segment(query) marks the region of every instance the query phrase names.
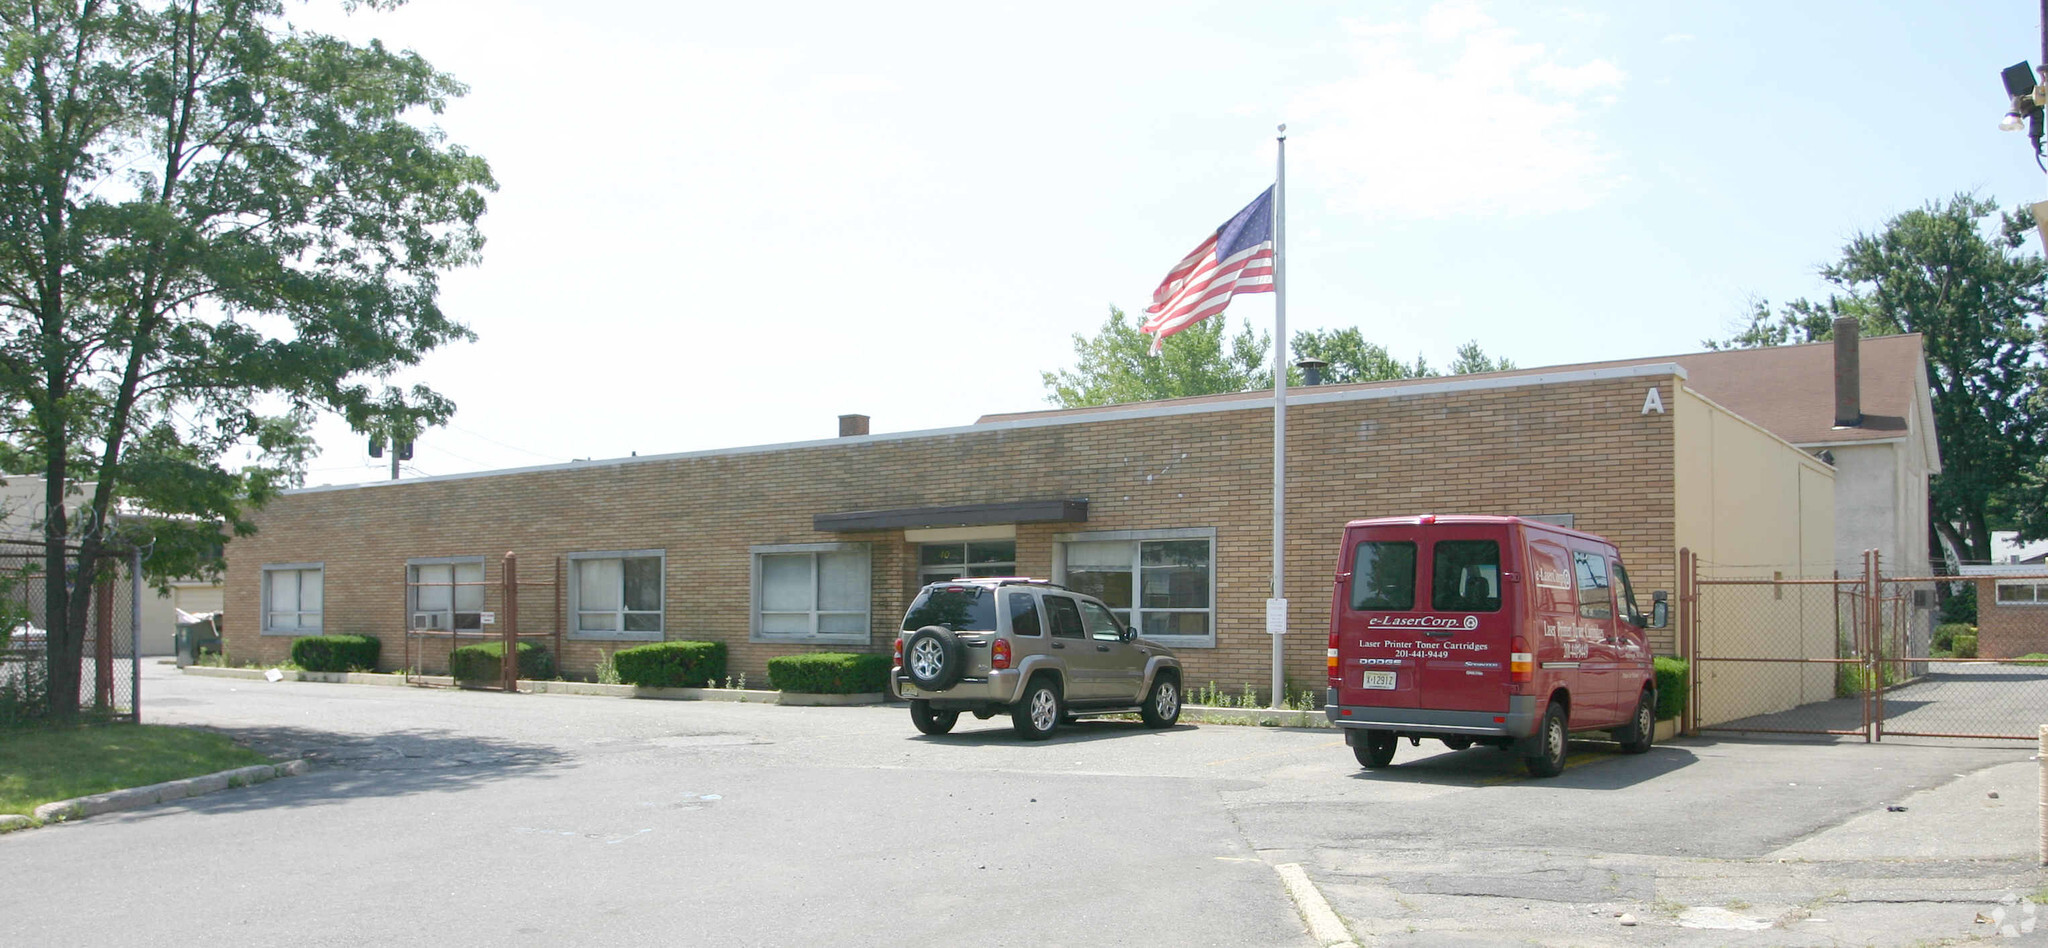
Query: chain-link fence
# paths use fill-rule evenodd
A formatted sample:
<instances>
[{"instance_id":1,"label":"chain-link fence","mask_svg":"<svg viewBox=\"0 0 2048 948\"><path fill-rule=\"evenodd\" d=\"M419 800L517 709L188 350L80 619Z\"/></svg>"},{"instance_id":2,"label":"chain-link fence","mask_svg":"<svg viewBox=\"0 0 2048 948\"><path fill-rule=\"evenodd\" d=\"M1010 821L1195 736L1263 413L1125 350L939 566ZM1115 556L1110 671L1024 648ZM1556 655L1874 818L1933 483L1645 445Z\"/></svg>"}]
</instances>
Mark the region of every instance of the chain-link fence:
<instances>
[{"instance_id":1,"label":"chain-link fence","mask_svg":"<svg viewBox=\"0 0 2048 948\"><path fill-rule=\"evenodd\" d=\"M1947 641L1937 634L1941 598L1963 580L1953 577L1885 577L1875 556L1868 554L1862 576L1802 577L1780 570L1717 568L1694 560L1688 613L1694 728L1705 731L1855 735L1877 741L1888 735L2034 741L2043 707L2048 709L2048 664L1977 657L1968 644Z\"/></svg>"},{"instance_id":2,"label":"chain-link fence","mask_svg":"<svg viewBox=\"0 0 2048 948\"><path fill-rule=\"evenodd\" d=\"M76 672L66 676L70 660L56 657L65 652L65 637L53 631L45 542L29 540L0 540L0 626L6 629L6 642L0 649L0 720L21 720L42 717L54 709L50 696L53 689L69 690L67 678L76 681L77 711L94 720L139 720L139 613L140 579L134 554L128 550L103 553L91 567L80 566L77 548L67 545L64 551L65 576L58 595L76 589L79 582L90 584L83 616L74 618Z\"/></svg>"}]
</instances>

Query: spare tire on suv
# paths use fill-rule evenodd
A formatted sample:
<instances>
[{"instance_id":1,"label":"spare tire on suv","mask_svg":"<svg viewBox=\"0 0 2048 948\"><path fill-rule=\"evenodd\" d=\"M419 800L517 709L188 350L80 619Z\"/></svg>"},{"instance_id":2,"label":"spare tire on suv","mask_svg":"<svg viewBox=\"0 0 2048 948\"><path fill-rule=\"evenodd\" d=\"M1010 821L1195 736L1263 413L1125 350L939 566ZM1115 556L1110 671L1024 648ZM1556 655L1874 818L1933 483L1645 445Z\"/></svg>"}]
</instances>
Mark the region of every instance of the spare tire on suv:
<instances>
[{"instance_id":1,"label":"spare tire on suv","mask_svg":"<svg viewBox=\"0 0 2048 948\"><path fill-rule=\"evenodd\" d=\"M910 681L921 689L942 690L950 687L961 678L965 664L962 646L953 632L943 626L931 625L919 629L905 644L903 655L904 670Z\"/></svg>"}]
</instances>

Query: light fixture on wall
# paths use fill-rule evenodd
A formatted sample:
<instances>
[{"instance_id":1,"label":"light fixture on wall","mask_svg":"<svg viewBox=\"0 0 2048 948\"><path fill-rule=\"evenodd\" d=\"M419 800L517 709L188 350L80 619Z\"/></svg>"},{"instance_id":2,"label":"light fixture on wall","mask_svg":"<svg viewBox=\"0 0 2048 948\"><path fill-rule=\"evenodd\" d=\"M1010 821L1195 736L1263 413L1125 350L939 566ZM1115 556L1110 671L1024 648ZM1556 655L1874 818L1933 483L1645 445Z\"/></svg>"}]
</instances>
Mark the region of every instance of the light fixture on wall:
<instances>
[{"instance_id":1,"label":"light fixture on wall","mask_svg":"<svg viewBox=\"0 0 2048 948\"><path fill-rule=\"evenodd\" d=\"M2043 108L2048 105L2048 65L2038 71L2026 60L2005 68L2001 73L2004 89L2009 98L2009 108L1998 125L2000 129L2006 131L2018 131L2025 128L2034 147L2038 165L2041 161L2043 134ZM2048 165L2044 165L2043 170L2048 172Z\"/></svg>"}]
</instances>

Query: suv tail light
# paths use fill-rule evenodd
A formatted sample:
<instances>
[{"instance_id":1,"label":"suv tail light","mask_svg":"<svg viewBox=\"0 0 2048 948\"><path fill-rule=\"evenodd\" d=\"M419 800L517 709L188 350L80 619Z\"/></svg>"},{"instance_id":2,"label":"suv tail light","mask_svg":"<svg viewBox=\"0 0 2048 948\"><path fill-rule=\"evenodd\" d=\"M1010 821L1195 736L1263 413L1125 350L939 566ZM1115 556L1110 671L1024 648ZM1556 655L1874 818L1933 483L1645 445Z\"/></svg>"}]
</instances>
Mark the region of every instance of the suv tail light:
<instances>
[{"instance_id":1,"label":"suv tail light","mask_svg":"<svg viewBox=\"0 0 2048 948\"><path fill-rule=\"evenodd\" d=\"M1006 639L996 639L991 645L991 668L996 669L1007 669L1011 667L1012 656L1011 643Z\"/></svg>"},{"instance_id":2,"label":"suv tail light","mask_svg":"<svg viewBox=\"0 0 2048 948\"><path fill-rule=\"evenodd\" d=\"M1328 635L1326 664L1328 679L1333 686L1338 684L1341 680L1339 649L1339 634L1334 631Z\"/></svg>"},{"instance_id":3,"label":"suv tail light","mask_svg":"<svg viewBox=\"0 0 2048 948\"><path fill-rule=\"evenodd\" d=\"M902 638L899 637L894 640L894 663L900 667L903 663L903 650L904 646Z\"/></svg>"},{"instance_id":4,"label":"suv tail light","mask_svg":"<svg viewBox=\"0 0 2048 948\"><path fill-rule=\"evenodd\" d=\"M1529 683L1533 677L1533 657L1526 639L1518 635L1511 638L1510 683Z\"/></svg>"}]
</instances>

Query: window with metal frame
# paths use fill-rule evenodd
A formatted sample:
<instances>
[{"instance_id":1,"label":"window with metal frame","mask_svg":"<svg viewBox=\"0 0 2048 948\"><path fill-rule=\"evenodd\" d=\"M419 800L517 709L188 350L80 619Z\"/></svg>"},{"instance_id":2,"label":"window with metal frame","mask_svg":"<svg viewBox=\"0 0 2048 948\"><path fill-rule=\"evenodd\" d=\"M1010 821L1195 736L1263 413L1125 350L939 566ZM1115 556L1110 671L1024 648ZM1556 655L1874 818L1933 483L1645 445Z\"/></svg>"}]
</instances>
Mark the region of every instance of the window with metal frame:
<instances>
[{"instance_id":1,"label":"window with metal frame","mask_svg":"<svg viewBox=\"0 0 2048 948\"><path fill-rule=\"evenodd\" d=\"M485 600L483 557L448 557L410 560L407 567L409 628L417 630L481 631L481 618Z\"/></svg>"},{"instance_id":2,"label":"window with metal frame","mask_svg":"<svg viewBox=\"0 0 2048 948\"><path fill-rule=\"evenodd\" d=\"M324 566L320 564L281 564L262 568L263 623L262 631L267 634L318 634L322 632L324 601Z\"/></svg>"},{"instance_id":3,"label":"window with metal frame","mask_svg":"<svg viewBox=\"0 0 2048 948\"><path fill-rule=\"evenodd\" d=\"M1059 582L1104 601L1122 623L1145 637L1173 646L1203 647L1215 645L1214 598L1214 531L1207 529L1073 535L1060 541L1061 565Z\"/></svg>"},{"instance_id":4,"label":"window with metal frame","mask_svg":"<svg viewBox=\"0 0 2048 948\"><path fill-rule=\"evenodd\" d=\"M660 641L664 634L664 596L665 552L658 550L571 553L568 558L570 638L642 640Z\"/></svg>"},{"instance_id":5,"label":"window with metal frame","mask_svg":"<svg viewBox=\"0 0 2048 948\"><path fill-rule=\"evenodd\" d=\"M755 547L752 551L753 595L752 639L759 641L795 641L866 645L870 636L871 569L867 543L831 543Z\"/></svg>"},{"instance_id":6,"label":"window with metal frame","mask_svg":"<svg viewBox=\"0 0 2048 948\"><path fill-rule=\"evenodd\" d=\"M963 577L1016 576L1016 545L1014 540L987 540L956 543L919 543L919 585Z\"/></svg>"},{"instance_id":7,"label":"window with metal frame","mask_svg":"<svg viewBox=\"0 0 2048 948\"><path fill-rule=\"evenodd\" d=\"M1995 599L1998 605L2048 606L2048 582L2032 580L1998 580L1995 584Z\"/></svg>"}]
</instances>

